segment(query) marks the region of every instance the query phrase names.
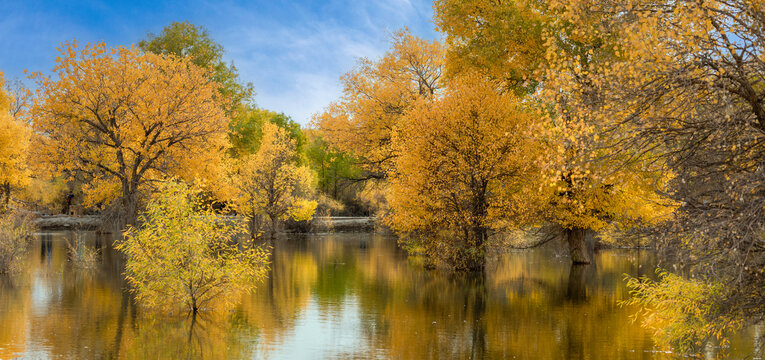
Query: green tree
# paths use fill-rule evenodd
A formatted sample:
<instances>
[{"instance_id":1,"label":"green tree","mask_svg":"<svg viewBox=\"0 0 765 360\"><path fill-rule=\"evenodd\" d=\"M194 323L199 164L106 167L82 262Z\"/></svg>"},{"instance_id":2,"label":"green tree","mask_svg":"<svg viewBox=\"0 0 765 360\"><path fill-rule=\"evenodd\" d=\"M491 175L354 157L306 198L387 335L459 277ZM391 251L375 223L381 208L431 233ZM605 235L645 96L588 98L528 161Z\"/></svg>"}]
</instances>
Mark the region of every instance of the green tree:
<instances>
[{"instance_id":1,"label":"green tree","mask_svg":"<svg viewBox=\"0 0 765 360\"><path fill-rule=\"evenodd\" d=\"M269 123L274 124L283 129L295 143L295 155L294 160L301 165L304 161L304 155L306 143L306 138L299 124L290 117L282 113L277 113L272 111L251 106L244 106L238 111L236 115L231 121L229 125L229 136L232 146L231 153L235 157L256 153L260 147L263 138L264 124Z\"/></svg>"},{"instance_id":2,"label":"green tree","mask_svg":"<svg viewBox=\"0 0 765 360\"><path fill-rule=\"evenodd\" d=\"M335 199L339 199L345 189L357 183L355 179L361 176L361 170L357 165L357 160L349 154L332 147L330 145L319 132L315 131L306 131L308 142L306 150L306 156L311 167L316 172L318 179L318 187L322 192L331 196Z\"/></svg>"},{"instance_id":3,"label":"green tree","mask_svg":"<svg viewBox=\"0 0 765 360\"><path fill-rule=\"evenodd\" d=\"M188 57L194 65L212 70L212 79L221 85L220 91L228 101L224 101L226 112L230 114L240 106L251 103L254 91L251 83L244 83L240 80L238 71L233 63L228 64L223 60L224 50L223 46L213 40L206 28L185 22L173 22L164 28L160 34L149 33L145 39L139 41L138 45L142 50L158 54L170 54L182 57Z\"/></svg>"},{"instance_id":4,"label":"green tree","mask_svg":"<svg viewBox=\"0 0 765 360\"><path fill-rule=\"evenodd\" d=\"M162 183L140 218L141 226L137 228L131 227L127 229L123 238L115 247L126 255L125 276L140 303L148 307L169 310L185 310L195 313L212 307L225 308L256 287L256 282L266 276L268 251L261 247L255 247L251 242L237 243L245 232L242 226L219 217L214 211L202 208L193 197L196 192L186 185L172 181Z\"/></svg>"}]
</instances>

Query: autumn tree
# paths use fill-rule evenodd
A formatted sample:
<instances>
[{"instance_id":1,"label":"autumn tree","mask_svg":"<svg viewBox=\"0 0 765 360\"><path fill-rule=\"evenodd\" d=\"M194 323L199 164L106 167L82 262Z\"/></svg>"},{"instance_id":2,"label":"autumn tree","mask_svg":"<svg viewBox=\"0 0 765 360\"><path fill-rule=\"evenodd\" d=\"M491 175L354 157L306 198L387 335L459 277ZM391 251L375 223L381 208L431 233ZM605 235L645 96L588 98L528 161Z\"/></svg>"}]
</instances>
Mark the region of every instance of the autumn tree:
<instances>
[{"instance_id":1,"label":"autumn tree","mask_svg":"<svg viewBox=\"0 0 765 360\"><path fill-rule=\"evenodd\" d=\"M17 117L20 113L13 97L5 91L5 81L2 72L0 72L0 212L5 212L8 208L10 202L12 189L17 189L28 182L29 178L27 162L27 151L30 144L30 138L31 134L29 128Z\"/></svg>"},{"instance_id":2,"label":"autumn tree","mask_svg":"<svg viewBox=\"0 0 765 360\"><path fill-rule=\"evenodd\" d=\"M295 148L294 161L297 163L302 163L306 145L306 138L299 124L290 117L284 114L251 106L243 106L231 120L229 126L232 156L237 157L249 154L254 154L260 147L264 134L264 127L266 123L274 124L282 128L295 143Z\"/></svg>"},{"instance_id":3,"label":"autumn tree","mask_svg":"<svg viewBox=\"0 0 765 360\"><path fill-rule=\"evenodd\" d=\"M190 62L201 68L210 70L211 79L220 84L219 90L222 96L221 104L223 104L227 114L231 114L239 107L251 103L254 91L251 83L244 83L240 80L238 71L233 63L228 64L223 60L224 50L223 46L215 41L204 27L195 25L187 21L182 22L173 22L164 28L160 34L149 33L146 38L138 42L138 47L147 52L163 55L172 55L189 58Z\"/></svg>"},{"instance_id":4,"label":"autumn tree","mask_svg":"<svg viewBox=\"0 0 765 360\"><path fill-rule=\"evenodd\" d=\"M366 172L364 178L377 179L386 178L396 155L391 140L392 133L401 122L404 115L418 98L430 97L438 93L442 87L443 73L443 46L437 41L429 41L412 36L406 29L393 34L391 49L378 60L361 59L354 70L344 75L341 79L344 86L342 99L328 106L325 111L315 116L313 121L324 137L332 146L357 158Z\"/></svg>"},{"instance_id":5,"label":"autumn tree","mask_svg":"<svg viewBox=\"0 0 765 360\"><path fill-rule=\"evenodd\" d=\"M89 44L81 48L74 43L62 46L52 78L38 73L32 75L38 86L31 114L33 129L41 137L36 156L41 165L54 172L82 179L87 205L105 204L118 198L128 224L135 224L140 197L155 180L175 176L190 181L199 178L215 181L221 172L219 168L222 151L227 147L226 135L227 121L217 99L218 84L210 80L207 71L194 65L186 58L142 52L137 48L114 47L110 49L103 44Z\"/></svg>"},{"instance_id":6,"label":"autumn tree","mask_svg":"<svg viewBox=\"0 0 765 360\"><path fill-rule=\"evenodd\" d=\"M126 255L125 276L140 304L152 308L170 310L184 310L194 313L216 307L225 308L253 289L259 280L266 276L268 252L245 241L241 247L236 240L245 233L244 229L235 223L230 223L194 200L197 191L182 183L164 182L147 205L146 212L141 215L141 226L137 228L129 227L116 247Z\"/></svg>"},{"instance_id":7,"label":"autumn tree","mask_svg":"<svg viewBox=\"0 0 765 360\"><path fill-rule=\"evenodd\" d=\"M484 265L486 249L493 234L514 227L521 219L517 205L520 197L532 195L523 193L524 184L534 173L534 159L538 147L529 137L532 123L538 115L514 95L497 93L495 84L486 80L480 75L466 75L450 82L443 96L436 99L422 101L413 108L394 136L394 147L399 155L394 162L398 176L391 179L391 215L389 221L393 228L401 232L418 234L415 241L424 248L426 254L444 261L456 270L481 271Z\"/></svg>"},{"instance_id":8,"label":"autumn tree","mask_svg":"<svg viewBox=\"0 0 765 360\"><path fill-rule=\"evenodd\" d=\"M437 25L447 33L449 68L456 72L473 69L502 82L504 90L529 95L531 101L540 101L549 111L534 125L539 132L535 135L544 146L544 156L539 167L544 180L538 191L548 195L545 202L527 204L528 211L536 213L537 221L556 224L568 241L573 263L590 263L590 249L586 242L586 232L616 223L628 226L642 222L658 222L670 213L673 203L655 195L654 189L662 189L667 180L664 163L656 160L653 152L620 146L626 134L611 131L613 123L604 110L617 105L605 100L602 75L611 71L613 61L619 57L615 47L615 37L601 21L603 16L573 1L538 2L534 1L498 2L480 0L460 1L443 0L436 3ZM503 54L495 59L493 54Z\"/></svg>"},{"instance_id":9,"label":"autumn tree","mask_svg":"<svg viewBox=\"0 0 765 360\"><path fill-rule=\"evenodd\" d=\"M234 171L231 175L234 190L233 205L238 212L247 216L249 220L250 235L254 236L261 230L258 224L261 216L268 217L268 229L273 237L280 221L290 218L296 220L310 220L316 207L316 202L309 199L313 188L313 179L309 169L295 164L295 143L283 129L266 121L263 125L263 137L257 153L243 156L235 160Z\"/></svg>"},{"instance_id":10,"label":"autumn tree","mask_svg":"<svg viewBox=\"0 0 765 360\"><path fill-rule=\"evenodd\" d=\"M619 35L618 50L622 56L601 82L607 99L620 105L607 110L606 115L617 122L616 132L628 135L624 144L645 151L658 152L674 173L667 194L680 205L673 221L652 228L663 250L686 269L691 278L666 275L658 282L632 282L633 288L649 312L649 326L674 325L656 333L659 338L684 350L700 351L708 339L722 336L748 323L756 323L765 317L765 240L765 192L762 187L765 176L765 47L765 4L761 1L636 1L578 2L580 8L600 14L603 24Z\"/></svg>"}]
</instances>

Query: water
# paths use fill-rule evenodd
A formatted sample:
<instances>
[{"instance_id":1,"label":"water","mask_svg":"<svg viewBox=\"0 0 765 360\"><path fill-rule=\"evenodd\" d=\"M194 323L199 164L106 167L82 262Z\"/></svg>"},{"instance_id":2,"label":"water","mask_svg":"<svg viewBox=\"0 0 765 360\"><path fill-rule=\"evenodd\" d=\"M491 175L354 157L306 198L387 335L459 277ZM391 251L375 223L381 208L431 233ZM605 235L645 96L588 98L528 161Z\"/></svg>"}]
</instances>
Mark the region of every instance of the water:
<instances>
[{"instance_id":1,"label":"water","mask_svg":"<svg viewBox=\"0 0 765 360\"><path fill-rule=\"evenodd\" d=\"M489 264L485 277L451 275L447 273L423 270L417 258L407 257L391 237L371 234L342 234L295 236L275 242L271 273L254 294L244 297L240 305L230 313L193 318L153 316L135 305L125 290L121 260L107 238L88 233L85 243L102 251L95 269L79 269L67 260L66 233L40 234L26 260L23 272L12 277L0 277L0 359L16 358L171 358L246 358L303 359L338 358L425 359L515 358L520 359L641 359L674 357L655 347L648 332L629 319L636 309L619 307L618 302L627 298L623 275L652 275L657 260L651 252L628 250L599 251L594 265L574 267L552 248L506 254ZM722 355L740 359L753 351L755 334L764 332L760 327L741 332ZM710 347L706 357L720 357L719 349Z\"/></svg>"}]
</instances>

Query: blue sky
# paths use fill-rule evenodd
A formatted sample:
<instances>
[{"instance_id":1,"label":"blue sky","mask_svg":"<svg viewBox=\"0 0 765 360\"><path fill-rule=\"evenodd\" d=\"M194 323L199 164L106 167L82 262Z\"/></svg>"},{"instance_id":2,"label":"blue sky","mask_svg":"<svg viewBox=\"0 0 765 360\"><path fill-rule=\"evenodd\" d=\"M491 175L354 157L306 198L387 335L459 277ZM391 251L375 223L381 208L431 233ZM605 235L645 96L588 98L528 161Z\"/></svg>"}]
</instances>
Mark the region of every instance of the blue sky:
<instances>
[{"instance_id":1,"label":"blue sky","mask_svg":"<svg viewBox=\"0 0 765 360\"><path fill-rule=\"evenodd\" d=\"M297 1L132 1L66 1L0 0L0 69L8 79L24 79L23 70L48 72L53 68L58 44L75 39L81 42L103 41L110 45L129 45L145 37L148 32L158 33L172 21L187 21L206 27L213 38L224 46L227 60L232 61L239 68L242 79L253 83L257 92L256 101L259 106L288 114L301 124L307 124L311 115L339 97L341 90L338 78L353 67L359 57L376 58L385 51L390 33L406 26L416 35L430 39L439 38L432 22L432 0L392 0L370 1L361 0Z\"/></svg>"}]
</instances>

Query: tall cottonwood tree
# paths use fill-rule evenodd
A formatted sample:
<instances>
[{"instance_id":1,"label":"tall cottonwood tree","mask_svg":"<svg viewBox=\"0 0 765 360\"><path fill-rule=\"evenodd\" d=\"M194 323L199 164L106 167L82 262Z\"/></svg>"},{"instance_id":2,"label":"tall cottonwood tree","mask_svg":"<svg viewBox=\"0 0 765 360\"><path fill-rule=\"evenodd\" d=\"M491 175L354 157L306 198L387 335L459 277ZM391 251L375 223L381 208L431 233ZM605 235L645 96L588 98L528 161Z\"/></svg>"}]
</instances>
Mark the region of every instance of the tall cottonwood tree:
<instances>
[{"instance_id":1,"label":"tall cottonwood tree","mask_svg":"<svg viewBox=\"0 0 765 360\"><path fill-rule=\"evenodd\" d=\"M396 231L413 234L414 245L421 245L428 256L444 261L455 270L482 271L485 263L486 248L494 232L514 227L521 221L519 199L524 196L534 196L522 185L537 173L534 168L535 157L539 152L538 145L530 139L531 125L537 116L533 109L528 109L515 94L498 94L496 84L486 80L483 75L466 74L448 83L443 95L433 99L422 99L410 111L394 135L394 148L399 155L394 161L397 176L391 178L391 190L389 198L391 213L388 221Z\"/></svg>"},{"instance_id":2,"label":"tall cottonwood tree","mask_svg":"<svg viewBox=\"0 0 765 360\"><path fill-rule=\"evenodd\" d=\"M417 99L431 97L442 89L444 49L440 42L421 39L404 30L393 34L390 50L378 60L362 59L354 70L344 75L341 79L344 86L342 99L328 106L324 112L316 115L313 121L324 137L331 145L358 158L360 164L366 171L365 179L383 179L388 176L393 160L397 155L392 145L391 138L392 133L401 122L404 115Z\"/></svg>"},{"instance_id":3,"label":"tall cottonwood tree","mask_svg":"<svg viewBox=\"0 0 765 360\"><path fill-rule=\"evenodd\" d=\"M28 160L27 151L30 144L30 129L17 117L20 111L14 106L15 100L10 94L4 91L5 81L2 72L0 72L0 212L7 210L11 197L12 188L17 188L26 184L29 177L27 164Z\"/></svg>"},{"instance_id":4,"label":"tall cottonwood tree","mask_svg":"<svg viewBox=\"0 0 765 360\"><path fill-rule=\"evenodd\" d=\"M636 1L576 1L581 9L598 13L604 19L603 23L621 35L618 47L621 58L601 81L608 100L620 105L606 110L606 116L616 120L618 132L630 136L625 144L646 151L659 152L674 172L668 195L679 203L675 219L659 228L659 244L690 272L692 279L664 276L659 284L646 287L633 283L639 297L643 298L654 322L647 324L661 329L659 337L687 349L700 350L707 340L748 323L755 323L765 318L765 211L765 7L763 0L703 1ZM695 298L687 290L694 287L704 289L705 296Z\"/></svg>"},{"instance_id":5,"label":"tall cottonwood tree","mask_svg":"<svg viewBox=\"0 0 765 360\"><path fill-rule=\"evenodd\" d=\"M88 44L82 47L73 43L62 46L52 78L39 73L32 75L38 86L31 112L32 125L41 142L36 150L39 163L52 171L83 178L86 203L93 205L119 198L128 224L135 224L139 202L139 196L152 181L170 176L191 180L198 178L213 179L220 171L219 167L222 152L227 146L226 136L227 122L218 100L218 83L211 81L207 71L192 64L189 59L143 52L135 47L108 47L104 44Z\"/></svg>"},{"instance_id":6,"label":"tall cottonwood tree","mask_svg":"<svg viewBox=\"0 0 765 360\"><path fill-rule=\"evenodd\" d=\"M613 222L629 225L644 221L655 222L670 211L672 205L654 194L653 189L663 187L666 179L662 162L656 162L652 152L642 152L619 146L623 139L620 134L607 131L612 123L602 110L615 105L605 102L600 75L609 71L616 57L613 34L601 23L602 15L579 8L576 3L563 1L547 2L528 1L500 2L481 0L459 1L443 0L436 3L437 24L447 35L449 68L456 72L474 69L502 82L506 91L529 95L531 101L541 101L549 110L546 115L539 118L536 137L544 144L544 157L539 167L546 180L539 189L548 195L545 202L527 204L528 211L537 213L538 222L550 222L559 226L568 242L574 264L592 262L584 236L589 229L597 230Z\"/></svg>"}]
</instances>

